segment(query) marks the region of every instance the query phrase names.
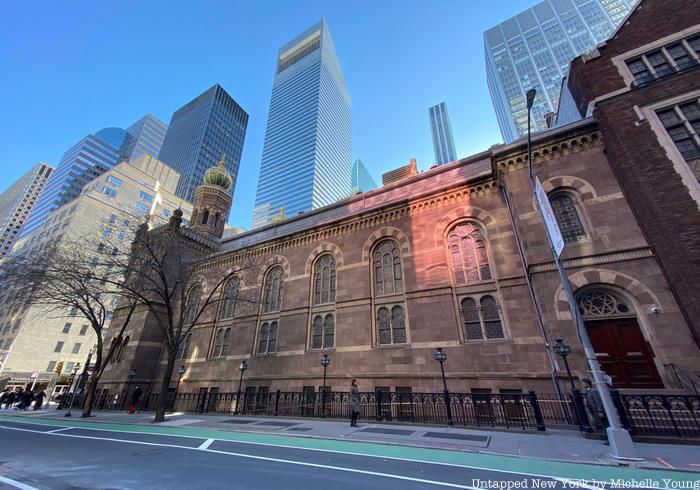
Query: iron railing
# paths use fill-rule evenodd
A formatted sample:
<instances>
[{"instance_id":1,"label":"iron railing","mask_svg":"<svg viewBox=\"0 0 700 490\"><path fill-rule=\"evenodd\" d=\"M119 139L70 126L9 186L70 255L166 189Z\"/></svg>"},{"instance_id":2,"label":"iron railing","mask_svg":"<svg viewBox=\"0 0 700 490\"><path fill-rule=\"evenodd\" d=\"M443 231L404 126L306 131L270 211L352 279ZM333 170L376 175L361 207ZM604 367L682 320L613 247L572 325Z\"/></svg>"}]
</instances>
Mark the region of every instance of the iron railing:
<instances>
[{"instance_id":1,"label":"iron railing","mask_svg":"<svg viewBox=\"0 0 700 490\"><path fill-rule=\"evenodd\" d=\"M700 438L700 395L673 395L651 394L623 394L613 391L613 399L616 404L623 426L630 430L632 435L683 438Z\"/></svg>"}]
</instances>

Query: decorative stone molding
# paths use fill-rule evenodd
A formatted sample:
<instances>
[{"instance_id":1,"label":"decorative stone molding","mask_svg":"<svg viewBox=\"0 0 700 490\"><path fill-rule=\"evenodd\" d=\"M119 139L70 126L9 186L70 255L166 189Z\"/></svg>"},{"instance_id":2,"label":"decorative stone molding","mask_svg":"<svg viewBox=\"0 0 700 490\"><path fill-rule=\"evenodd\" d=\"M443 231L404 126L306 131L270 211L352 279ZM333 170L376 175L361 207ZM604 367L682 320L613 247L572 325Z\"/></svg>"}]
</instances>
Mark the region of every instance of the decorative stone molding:
<instances>
[{"instance_id":1,"label":"decorative stone molding","mask_svg":"<svg viewBox=\"0 0 700 490\"><path fill-rule=\"evenodd\" d=\"M577 268L590 266L636 259L653 257L653 252L648 246L643 248L633 249L607 253L593 256L581 257L565 259L562 262L566 268ZM534 264L529 267L531 273L537 273L555 271L556 267L553 262Z\"/></svg>"},{"instance_id":2,"label":"decorative stone molding","mask_svg":"<svg viewBox=\"0 0 700 490\"><path fill-rule=\"evenodd\" d=\"M604 287L606 286L615 287L627 292L643 310L648 306L660 304L659 300L649 288L640 281L629 275L616 271L596 268L580 271L573 274L569 277L574 293L585 286L599 284ZM571 320L572 318L565 292L561 284L557 289L554 296L554 305L557 319L562 320ZM643 311L637 311L637 315L643 314Z\"/></svg>"},{"instance_id":3,"label":"decorative stone molding","mask_svg":"<svg viewBox=\"0 0 700 490\"><path fill-rule=\"evenodd\" d=\"M548 179L541 184L545 192L548 193L556 189L566 188L573 189L578 193L583 201L599 197L591 184L585 180L574 176L557 176Z\"/></svg>"},{"instance_id":4,"label":"decorative stone molding","mask_svg":"<svg viewBox=\"0 0 700 490\"><path fill-rule=\"evenodd\" d=\"M290 267L288 260L284 256L278 255L274 255L265 260L260 268L257 280L257 284L264 285L264 278L267 273L273 266L278 265L282 266L284 275L283 277L288 278L291 276Z\"/></svg>"},{"instance_id":5,"label":"decorative stone molding","mask_svg":"<svg viewBox=\"0 0 700 490\"><path fill-rule=\"evenodd\" d=\"M312 266L317 257L324 253L329 252L334 256L336 263L336 270L343 265L343 256L342 249L337 245L331 242L324 242L316 247L310 254L305 265L304 273L307 277L311 275Z\"/></svg>"},{"instance_id":6,"label":"decorative stone molding","mask_svg":"<svg viewBox=\"0 0 700 490\"><path fill-rule=\"evenodd\" d=\"M365 241L362 251L362 263L368 265L370 262L370 255L372 247L380 240L384 238L393 238L398 242L401 252L402 260L410 254L410 243L405 233L398 229L393 227L383 227L371 234Z\"/></svg>"},{"instance_id":7,"label":"decorative stone molding","mask_svg":"<svg viewBox=\"0 0 700 490\"><path fill-rule=\"evenodd\" d=\"M444 246L444 240L449 230L459 221L476 221L486 233L486 236L496 233L496 221L490 213L483 209L467 205L453 209L442 217L435 225L433 235L434 239L434 243L436 247Z\"/></svg>"}]
</instances>

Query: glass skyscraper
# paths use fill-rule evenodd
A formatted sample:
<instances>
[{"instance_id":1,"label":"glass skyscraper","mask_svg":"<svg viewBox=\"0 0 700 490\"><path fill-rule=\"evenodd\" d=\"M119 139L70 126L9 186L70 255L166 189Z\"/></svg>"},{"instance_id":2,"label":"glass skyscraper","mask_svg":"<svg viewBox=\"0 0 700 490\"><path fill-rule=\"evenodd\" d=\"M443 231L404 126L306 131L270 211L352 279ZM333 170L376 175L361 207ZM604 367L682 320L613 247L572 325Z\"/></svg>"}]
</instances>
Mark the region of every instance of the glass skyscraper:
<instances>
[{"instance_id":1,"label":"glass skyscraper","mask_svg":"<svg viewBox=\"0 0 700 490\"><path fill-rule=\"evenodd\" d=\"M217 165L225 153L225 166L233 178L232 195L235 187L249 116L239 105L219 84L212 87L185 105L174 113L164 139L158 159L162 161L179 172L181 176L176 192L177 196L189 202L193 201L195 188L200 185L206 170Z\"/></svg>"},{"instance_id":2,"label":"glass skyscraper","mask_svg":"<svg viewBox=\"0 0 700 490\"><path fill-rule=\"evenodd\" d=\"M349 194L351 185L351 102L345 85L327 24L322 20L283 46L278 52L253 218L253 228L263 226L282 214L289 216L328 205Z\"/></svg>"},{"instance_id":3,"label":"glass skyscraper","mask_svg":"<svg viewBox=\"0 0 700 490\"><path fill-rule=\"evenodd\" d=\"M41 193L54 168L45 163L39 163L7 189L0 194L0 259L8 254L18 237L19 232Z\"/></svg>"},{"instance_id":4,"label":"glass skyscraper","mask_svg":"<svg viewBox=\"0 0 700 490\"><path fill-rule=\"evenodd\" d=\"M608 38L639 0L546 0L486 31L484 35L487 81L503 139L507 143L527 134L527 110L525 96L526 91L533 87L538 91L532 110L532 131L546 129L545 115L557 111L562 77L567 74L570 61L577 56L593 49Z\"/></svg>"},{"instance_id":5,"label":"glass skyscraper","mask_svg":"<svg viewBox=\"0 0 700 490\"><path fill-rule=\"evenodd\" d=\"M93 135L89 135L82 139L66 152L50 177L42 193L21 230L20 237L25 236L42 225L45 219L50 213L78 197L87 183L111 168L126 157L120 151L127 140L127 132L120 128L106 128Z\"/></svg>"},{"instance_id":6,"label":"glass skyscraper","mask_svg":"<svg viewBox=\"0 0 700 490\"><path fill-rule=\"evenodd\" d=\"M376 183L361 160L358 157L352 165L351 174L351 192L354 194L358 192L367 192L377 187Z\"/></svg>"},{"instance_id":7,"label":"glass skyscraper","mask_svg":"<svg viewBox=\"0 0 700 490\"><path fill-rule=\"evenodd\" d=\"M127 135L127 139L121 151L123 155L128 155L130 163L143 154L147 154L157 158L161 149L168 126L160 120L151 114L148 114L126 129Z\"/></svg>"},{"instance_id":8,"label":"glass skyscraper","mask_svg":"<svg viewBox=\"0 0 700 490\"><path fill-rule=\"evenodd\" d=\"M452 131L446 104L444 101L438 104L429 108L429 114L432 136L435 158L436 165L442 165L456 160L456 156Z\"/></svg>"}]
</instances>

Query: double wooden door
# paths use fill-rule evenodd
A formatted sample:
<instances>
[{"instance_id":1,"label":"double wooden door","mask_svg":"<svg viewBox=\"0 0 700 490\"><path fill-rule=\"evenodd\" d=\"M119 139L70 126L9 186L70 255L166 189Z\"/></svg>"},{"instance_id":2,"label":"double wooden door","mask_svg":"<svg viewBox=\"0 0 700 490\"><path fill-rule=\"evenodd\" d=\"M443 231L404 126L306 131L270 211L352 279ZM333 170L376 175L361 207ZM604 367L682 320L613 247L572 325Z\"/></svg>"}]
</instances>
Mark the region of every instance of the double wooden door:
<instances>
[{"instance_id":1,"label":"double wooden door","mask_svg":"<svg viewBox=\"0 0 700 490\"><path fill-rule=\"evenodd\" d=\"M664 387L653 360L653 352L645 339L635 318L622 318L602 320L585 321L586 328L602 370L612 377L614 388L637 388L644 389Z\"/></svg>"}]
</instances>

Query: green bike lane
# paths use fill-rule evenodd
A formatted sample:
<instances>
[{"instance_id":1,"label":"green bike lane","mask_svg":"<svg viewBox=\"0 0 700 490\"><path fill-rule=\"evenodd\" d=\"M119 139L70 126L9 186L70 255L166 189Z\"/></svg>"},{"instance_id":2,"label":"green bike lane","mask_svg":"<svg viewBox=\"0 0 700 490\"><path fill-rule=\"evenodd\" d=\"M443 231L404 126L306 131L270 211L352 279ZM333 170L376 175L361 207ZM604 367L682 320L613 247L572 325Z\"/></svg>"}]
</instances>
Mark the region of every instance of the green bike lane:
<instances>
[{"instance_id":1,"label":"green bike lane","mask_svg":"<svg viewBox=\"0 0 700 490\"><path fill-rule=\"evenodd\" d=\"M558 462L529 458L475 453L364 442L291 436L287 435L232 432L208 428L151 426L77 420L60 420L36 417L27 420L22 417L0 416L0 428L22 428L23 424L28 429L37 424L47 427L43 432L59 435L116 441L149 443L148 435L154 437L153 445L168 445L169 440L178 441L172 445L185 449L201 449L224 453L232 448L238 455L247 451L253 455L262 448L283 449L330 455L346 455L436 465L485 471L503 475L509 478L530 477L586 482L589 488L599 486L601 482L612 483L617 482L620 488L699 488L700 475L696 473L635 468L631 467ZM182 438L192 439L193 443L182 446ZM292 452L292 459L304 460L304 457L295 457Z\"/></svg>"}]
</instances>

